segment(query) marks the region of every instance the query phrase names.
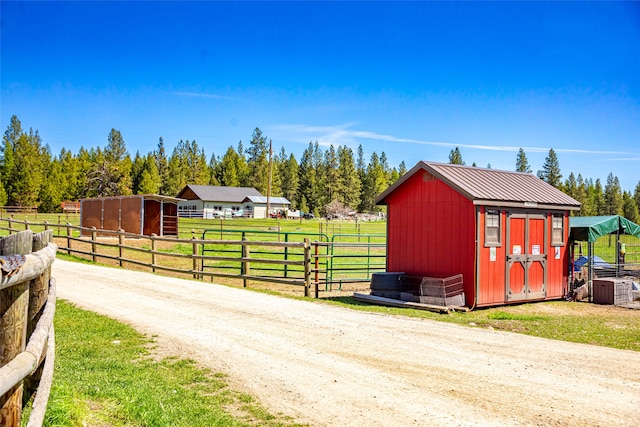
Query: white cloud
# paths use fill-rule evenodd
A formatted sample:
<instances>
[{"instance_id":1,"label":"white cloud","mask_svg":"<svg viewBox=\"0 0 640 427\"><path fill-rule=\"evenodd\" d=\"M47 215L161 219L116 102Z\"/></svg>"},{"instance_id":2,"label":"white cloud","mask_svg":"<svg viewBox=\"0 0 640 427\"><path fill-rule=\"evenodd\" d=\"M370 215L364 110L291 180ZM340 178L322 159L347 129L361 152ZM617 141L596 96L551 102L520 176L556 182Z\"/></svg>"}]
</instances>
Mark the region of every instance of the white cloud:
<instances>
[{"instance_id":1,"label":"white cloud","mask_svg":"<svg viewBox=\"0 0 640 427\"><path fill-rule=\"evenodd\" d=\"M523 147L509 146L468 144L438 141L428 141L410 138L406 138L366 131L350 130L357 123L347 123L342 125L332 126L319 126L300 124L287 124L270 127L269 131L274 131L287 139L297 141L307 139L311 141L318 141L318 145L325 146L333 145L337 146L341 145L355 148L362 140L372 140L420 145L437 146L451 148L455 147L491 151L518 152L521 147L525 152L546 153L553 147ZM553 148L556 153L593 154L634 154L629 152L606 150L589 150L569 148ZM609 160L631 160L626 158Z\"/></svg>"}]
</instances>

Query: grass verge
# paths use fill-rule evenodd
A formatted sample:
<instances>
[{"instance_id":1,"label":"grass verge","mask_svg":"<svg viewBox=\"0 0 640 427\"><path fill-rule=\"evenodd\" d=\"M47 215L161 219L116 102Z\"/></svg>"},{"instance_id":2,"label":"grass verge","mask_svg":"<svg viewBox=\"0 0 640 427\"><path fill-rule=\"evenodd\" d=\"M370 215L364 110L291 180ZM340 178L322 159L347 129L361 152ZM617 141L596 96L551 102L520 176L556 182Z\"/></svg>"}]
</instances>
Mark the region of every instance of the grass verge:
<instances>
[{"instance_id":1,"label":"grass verge","mask_svg":"<svg viewBox=\"0 0 640 427\"><path fill-rule=\"evenodd\" d=\"M359 310L423 318L457 324L519 333L551 339L602 346L635 351L640 351L640 310L632 310L619 307L578 302L554 301L532 303L475 310L471 312L453 312L446 315L419 310L368 305L349 297L330 298L333 303Z\"/></svg>"},{"instance_id":2,"label":"grass verge","mask_svg":"<svg viewBox=\"0 0 640 427\"><path fill-rule=\"evenodd\" d=\"M223 375L199 368L194 361L174 358L156 360L153 356L153 341L128 326L103 316L79 309L61 299L58 303L55 321L56 333L56 356L54 380L45 420L47 426L270 426L298 426L287 417L270 414L250 396L230 389ZM28 418L28 409L23 419Z\"/></svg>"}]
</instances>

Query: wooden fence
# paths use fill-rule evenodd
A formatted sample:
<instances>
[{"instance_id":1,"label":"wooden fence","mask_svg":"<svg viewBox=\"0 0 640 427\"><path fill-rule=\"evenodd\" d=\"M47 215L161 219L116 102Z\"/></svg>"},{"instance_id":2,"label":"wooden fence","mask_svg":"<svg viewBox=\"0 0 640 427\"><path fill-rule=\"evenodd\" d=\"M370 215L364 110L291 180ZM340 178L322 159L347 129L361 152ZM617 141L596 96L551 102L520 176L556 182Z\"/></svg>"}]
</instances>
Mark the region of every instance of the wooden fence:
<instances>
[{"instance_id":1,"label":"wooden fence","mask_svg":"<svg viewBox=\"0 0 640 427\"><path fill-rule=\"evenodd\" d=\"M51 278L51 265L55 259L57 248L52 242L53 232L49 230L34 235L32 231L26 230L8 236L0 240L0 267L2 274L0 281L0 426L20 426L23 401L28 401L35 394L27 426L42 426L52 382L55 348L53 322L56 301L55 280Z\"/></svg>"},{"instance_id":2,"label":"wooden fence","mask_svg":"<svg viewBox=\"0 0 640 427\"><path fill-rule=\"evenodd\" d=\"M325 292L341 292L345 286L359 290L368 286L368 278L373 272L384 271L385 245L371 243L361 236L355 237L353 242L324 242L310 241L310 236L299 236L298 242L282 241L277 232L267 232L275 235L259 237L255 240L244 239L242 233L235 233L235 240L224 240L232 234L222 232L214 239L205 239L194 233L190 239L172 237L146 236L118 231L84 228L71 224L41 223L0 218L0 229L10 234L23 229L42 229L53 230L53 237L58 246L58 251L97 262L125 267L199 279L222 279L223 283L235 284L240 283L246 288L251 281L252 287L317 297L323 284ZM352 264L350 268L334 262L341 259ZM340 253L333 250L333 246L340 247Z\"/></svg>"}]
</instances>

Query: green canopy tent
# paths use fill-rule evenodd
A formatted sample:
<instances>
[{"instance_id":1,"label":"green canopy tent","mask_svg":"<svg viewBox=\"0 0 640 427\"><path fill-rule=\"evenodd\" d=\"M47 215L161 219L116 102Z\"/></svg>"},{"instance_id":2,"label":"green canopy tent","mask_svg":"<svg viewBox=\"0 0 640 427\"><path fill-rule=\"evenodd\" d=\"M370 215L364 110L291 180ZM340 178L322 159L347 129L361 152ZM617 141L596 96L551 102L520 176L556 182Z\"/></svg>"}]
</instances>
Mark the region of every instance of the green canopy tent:
<instances>
[{"instance_id":1,"label":"green canopy tent","mask_svg":"<svg viewBox=\"0 0 640 427\"><path fill-rule=\"evenodd\" d=\"M629 220L619 215L612 215L608 216L572 217L569 219L570 233L570 240L575 241L581 241L594 242L600 237L610 234L629 234L640 238L640 225L636 224Z\"/></svg>"},{"instance_id":2,"label":"green canopy tent","mask_svg":"<svg viewBox=\"0 0 640 427\"><path fill-rule=\"evenodd\" d=\"M573 242L580 241L586 241L588 250L588 261L593 260L593 250L594 242L600 237L613 234L617 236L624 234L632 235L640 239L640 225L637 224L619 215L611 215L609 216L571 217L569 221L570 232L569 233L569 240L573 249ZM593 265L592 261L587 263L588 268L587 273L590 301L592 296ZM619 260L620 250L619 245L616 245L616 260ZM573 267L571 270L573 275Z\"/></svg>"}]
</instances>

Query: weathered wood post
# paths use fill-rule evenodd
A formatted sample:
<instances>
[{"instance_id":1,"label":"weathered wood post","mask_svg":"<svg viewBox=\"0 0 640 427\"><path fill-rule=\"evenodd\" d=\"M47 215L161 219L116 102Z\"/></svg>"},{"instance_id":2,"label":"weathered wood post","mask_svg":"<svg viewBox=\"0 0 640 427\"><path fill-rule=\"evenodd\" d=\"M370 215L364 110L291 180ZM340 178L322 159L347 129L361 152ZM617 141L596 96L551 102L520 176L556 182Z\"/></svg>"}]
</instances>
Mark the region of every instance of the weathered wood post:
<instances>
[{"instance_id":1,"label":"weathered wood post","mask_svg":"<svg viewBox=\"0 0 640 427\"><path fill-rule=\"evenodd\" d=\"M248 244L242 244L242 257L243 259L241 267L241 273L244 277L243 278L243 287L247 288L247 284L248 280L245 278L251 274L250 268L251 270L250 263L248 260L250 257L250 249ZM248 242L248 240L245 236L242 240Z\"/></svg>"},{"instance_id":2,"label":"weathered wood post","mask_svg":"<svg viewBox=\"0 0 640 427\"><path fill-rule=\"evenodd\" d=\"M71 225L68 221L66 224L66 229L67 249L67 254L71 255L71 240L72 234Z\"/></svg>"},{"instance_id":3,"label":"weathered wood post","mask_svg":"<svg viewBox=\"0 0 640 427\"><path fill-rule=\"evenodd\" d=\"M0 290L0 332L0 366L7 364L25 349L27 334L27 320L29 304L29 280L28 281ZM0 398L0 425L19 425L21 416L22 408L23 382L19 383ZM0 240L0 255L27 254L32 251L32 232L27 230Z\"/></svg>"},{"instance_id":4,"label":"weathered wood post","mask_svg":"<svg viewBox=\"0 0 640 427\"><path fill-rule=\"evenodd\" d=\"M44 230L46 231L50 229L49 224L50 223L46 220L42 223L44 223Z\"/></svg>"},{"instance_id":5,"label":"weathered wood post","mask_svg":"<svg viewBox=\"0 0 640 427\"><path fill-rule=\"evenodd\" d=\"M119 266L123 268L123 250L125 242L125 234L124 236L125 231L123 229L119 229L118 231L118 235L119 247L118 245L119 253Z\"/></svg>"},{"instance_id":6,"label":"weathered wood post","mask_svg":"<svg viewBox=\"0 0 640 427\"><path fill-rule=\"evenodd\" d=\"M8 225L9 231L9 235L11 235L13 231L12 223L13 219L12 218L8 218Z\"/></svg>"},{"instance_id":7,"label":"weathered wood post","mask_svg":"<svg viewBox=\"0 0 640 427\"><path fill-rule=\"evenodd\" d=\"M96 239L97 235L96 228L97 227L93 226L91 228L91 245L92 261L95 263L97 261L96 252Z\"/></svg>"},{"instance_id":8,"label":"weathered wood post","mask_svg":"<svg viewBox=\"0 0 640 427\"><path fill-rule=\"evenodd\" d=\"M157 242L156 237L158 236L154 233L152 233L151 236L151 258L152 272L156 273L156 266L157 258L156 254L157 246Z\"/></svg>"},{"instance_id":9,"label":"weathered wood post","mask_svg":"<svg viewBox=\"0 0 640 427\"><path fill-rule=\"evenodd\" d=\"M192 264L193 278L198 280L199 276L197 273L198 269L198 261L197 257L198 253L198 244L197 244L195 235L192 235L192 260L193 260ZM192 230L192 233L194 233L194 230Z\"/></svg>"},{"instance_id":10,"label":"weathered wood post","mask_svg":"<svg viewBox=\"0 0 640 427\"><path fill-rule=\"evenodd\" d=\"M310 242L309 238L305 237L304 240L304 283L305 281L304 288L304 296L309 298L310 294L310 284L311 276L310 278L311 263L311 259Z\"/></svg>"},{"instance_id":11,"label":"weathered wood post","mask_svg":"<svg viewBox=\"0 0 640 427\"><path fill-rule=\"evenodd\" d=\"M41 275L31 281L29 285L29 303L27 323L27 337L30 337L34 331L38 322L42 315L49 295L48 288L51 277L51 269L49 268L43 271ZM45 248L49 242L53 241L53 230L47 230L33 235L32 246L32 252L36 252ZM43 357L39 362L39 367L37 371L25 380L24 387L24 393L28 396L35 392L39 383L42 371L42 367Z\"/></svg>"},{"instance_id":12,"label":"weathered wood post","mask_svg":"<svg viewBox=\"0 0 640 427\"><path fill-rule=\"evenodd\" d=\"M25 228L25 230L30 230L30 225L28 219L25 218L24 224Z\"/></svg>"}]
</instances>

